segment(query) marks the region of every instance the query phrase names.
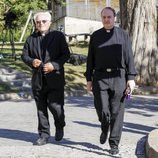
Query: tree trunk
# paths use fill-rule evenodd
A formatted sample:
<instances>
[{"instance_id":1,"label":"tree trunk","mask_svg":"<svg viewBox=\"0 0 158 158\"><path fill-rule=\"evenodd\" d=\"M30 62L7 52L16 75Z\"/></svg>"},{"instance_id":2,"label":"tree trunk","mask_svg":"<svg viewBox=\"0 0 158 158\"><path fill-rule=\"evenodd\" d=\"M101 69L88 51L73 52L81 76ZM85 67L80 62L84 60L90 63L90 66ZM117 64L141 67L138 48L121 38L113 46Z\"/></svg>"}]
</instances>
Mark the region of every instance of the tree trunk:
<instances>
[{"instance_id":1,"label":"tree trunk","mask_svg":"<svg viewBox=\"0 0 158 158\"><path fill-rule=\"evenodd\" d=\"M156 0L120 0L120 11L121 23L121 27L128 31L131 38L133 51L134 53L135 64L138 75L137 76L137 81L140 83L147 84L145 85L154 84L158 84L158 62L157 41L157 15L156 4Z\"/></svg>"}]
</instances>

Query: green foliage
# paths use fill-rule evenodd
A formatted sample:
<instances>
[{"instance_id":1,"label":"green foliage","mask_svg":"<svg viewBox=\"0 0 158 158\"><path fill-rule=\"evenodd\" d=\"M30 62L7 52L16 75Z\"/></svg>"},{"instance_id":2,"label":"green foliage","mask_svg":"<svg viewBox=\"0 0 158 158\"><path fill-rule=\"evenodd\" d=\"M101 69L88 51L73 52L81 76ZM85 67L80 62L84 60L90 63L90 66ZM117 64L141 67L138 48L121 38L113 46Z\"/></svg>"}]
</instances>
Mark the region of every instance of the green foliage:
<instances>
[{"instance_id":1,"label":"green foliage","mask_svg":"<svg viewBox=\"0 0 158 158\"><path fill-rule=\"evenodd\" d=\"M27 18L28 15L30 10L45 10L47 9L47 5L46 5L45 1L41 0L19 0L15 3L17 4L12 7L12 8L14 12L18 15L18 21L22 24L24 24L26 22Z\"/></svg>"},{"instance_id":2,"label":"green foliage","mask_svg":"<svg viewBox=\"0 0 158 158\"><path fill-rule=\"evenodd\" d=\"M14 21L14 25L15 37L14 35L15 40L17 40L19 39L24 26L26 22L30 11L33 10L31 11L43 10L47 10L47 4L45 0L1 0L0 3L0 9L1 7L0 14L0 29L3 30L5 29L5 19L4 21L5 16L4 16L8 11L9 10L16 14L17 15L17 19ZM31 25L30 28L31 30ZM2 38L1 36L0 38Z\"/></svg>"}]
</instances>

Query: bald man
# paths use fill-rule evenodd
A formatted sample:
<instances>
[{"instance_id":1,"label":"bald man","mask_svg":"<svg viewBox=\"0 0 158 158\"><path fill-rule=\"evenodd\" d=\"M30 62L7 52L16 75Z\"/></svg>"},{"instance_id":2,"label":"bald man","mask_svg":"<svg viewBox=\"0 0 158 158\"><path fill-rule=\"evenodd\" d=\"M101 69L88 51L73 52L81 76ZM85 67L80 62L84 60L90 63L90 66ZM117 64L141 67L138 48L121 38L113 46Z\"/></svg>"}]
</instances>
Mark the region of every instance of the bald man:
<instances>
[{"instance_id":1,"label":"bald man","mask_svg":"<svg viewBox=\"0 0 158 158\"><path fill-rule=\"evenodd\" d=\"M64 87L65 83L64 72L64 66L65 62L69 59L70 53L69 49L64 36L61 32L50 29L51 23L51 14L48 12L39 12L34 15L34 20L37 31L30 35L27 39L24 45L22 56L22 60L32 69L32 89L34 97L36 103L38 120L38 129L39 137L33 145L43 145L47 143L50 136L50 126L48 116L48 108L52 114L54 119L55 131L55 140L58 141L62 140L64 133L65 120L64 109Z\"/></svg>"},{"instance_id":2,"label":"bald man","mask_svg":"<svg viewBox=\"0 0 158 158\"><path fill-rule=\"evenodd\" d=\"M94 32L91 36L87 60L86 78L87 80L87 91L93 91L94 97L94 103L99 120L101 123L101 128L100 143L103 144L106 142L108 135L108 131L110 130L109 138L110 152L113 156L119 153L119 149L118 148L121 136L123 123L124 111L124 100L125 96L131 94L134 88L135 84L134 80L136 73L134 65L133 54L129 37L125 31L120 28L114 26L115 10L110 7L106 7L101 11L101 15L103 26L104 27Z\"/></svg>"}]
</instances>

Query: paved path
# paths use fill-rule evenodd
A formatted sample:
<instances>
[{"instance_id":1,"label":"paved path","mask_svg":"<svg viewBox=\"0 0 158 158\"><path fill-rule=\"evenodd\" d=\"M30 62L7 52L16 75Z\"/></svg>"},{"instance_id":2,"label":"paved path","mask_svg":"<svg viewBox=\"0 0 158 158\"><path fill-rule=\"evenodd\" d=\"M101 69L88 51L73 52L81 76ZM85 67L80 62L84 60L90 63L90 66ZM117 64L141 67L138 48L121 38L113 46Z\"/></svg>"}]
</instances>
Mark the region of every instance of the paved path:
<instances>
[{"instance_id":1,"label":"paved path","mask_svg":"<svg viewBox=\"0 0 158 158\"><path fill-rule=\"evenodd\" d=\"M93 104L93 98L89 96L85 96L81 97L67 97L65 101L65 107L66 121L67 125L65 128L65 134L64 138L60 143L56 143L54 139L54 130L53 119L50 114L51 134L51 138L49 144L40 147L31 145L38 138L37 131L37 122L36 109L35 104L33 100L25 100L3 101L0 102L0 158L113 158L114 156L109 155L108 151L109 149L108 143L103 145L99 144L100 127ZM158 127L158 97L146 96L147 97L135 96L127 103L125 115L124 125L122 137L120 145L120 154L114 157L129 158L145 158L144 153L144 144L147 136L149 132Z\"/></svg>"}]
</instances>

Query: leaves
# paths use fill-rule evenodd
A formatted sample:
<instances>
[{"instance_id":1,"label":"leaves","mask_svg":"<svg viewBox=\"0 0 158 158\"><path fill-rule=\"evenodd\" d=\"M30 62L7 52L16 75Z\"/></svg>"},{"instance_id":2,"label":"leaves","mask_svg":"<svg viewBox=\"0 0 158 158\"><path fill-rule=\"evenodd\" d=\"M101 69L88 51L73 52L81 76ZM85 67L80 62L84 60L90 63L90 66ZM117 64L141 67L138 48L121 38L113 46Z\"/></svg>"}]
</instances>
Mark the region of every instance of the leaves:
<instances>
[{"instance_id":1,"label":"leaves","mask_svg":"<svg viewBox=\"0 0 158 158\"><path fill-rule=\"evenodd\" d=\"M0 14L0 28L2 31L5 27L5 15L8 11L12 11L15 15L16 13L17 18L14 22L14 24L18 29L17 31L15 27L15 30L16 38L19 39L19 37L27 20L30 10L34 11L41 10L47 10L47 4L45 0L0 0L0 9L1 7Z\"/></svg>"}]
</instances>

